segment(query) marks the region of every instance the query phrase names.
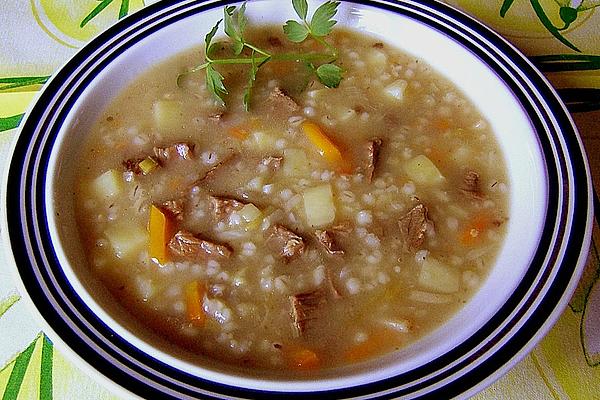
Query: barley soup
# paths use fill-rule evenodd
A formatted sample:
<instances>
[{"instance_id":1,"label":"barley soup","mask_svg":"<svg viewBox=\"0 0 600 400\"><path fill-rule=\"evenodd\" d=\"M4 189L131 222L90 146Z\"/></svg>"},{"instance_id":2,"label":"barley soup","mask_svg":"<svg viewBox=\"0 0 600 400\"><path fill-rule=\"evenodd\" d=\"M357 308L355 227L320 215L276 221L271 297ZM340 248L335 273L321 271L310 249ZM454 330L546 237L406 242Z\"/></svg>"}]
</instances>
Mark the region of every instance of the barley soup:
<instances>
[{"instance_id":1,"label":"barley soup","mask_svg":"<svg viewBox=\"0 0 600 400\"><path fill-rule=\"evenodd\" d=\"M187 350L228 363L268 370L314 370L360 362L402 348L443 324L464 305L485 279L502 243L508 212L508 183L503 157L493 133L474 105L430 66L379 41L347 30L336 30L327 39L340 50L337 61L345 73L337 89L325 88L302 63L269 62L262 67L253 86L251 108L245 112L242 101L248 73L241 65L221 68L229 92L225 107L209 93L203 73L184 75L177 86L175 77L197 64L199 48L152 68L132 84L111 104L95 126L81 155L75 204L78 226L91 269L126 309L157 333ZM312 43L288 43L280 29L268 27L247 33L254 43L276 53L312 48Z\"/></svg>"}]
</instances>

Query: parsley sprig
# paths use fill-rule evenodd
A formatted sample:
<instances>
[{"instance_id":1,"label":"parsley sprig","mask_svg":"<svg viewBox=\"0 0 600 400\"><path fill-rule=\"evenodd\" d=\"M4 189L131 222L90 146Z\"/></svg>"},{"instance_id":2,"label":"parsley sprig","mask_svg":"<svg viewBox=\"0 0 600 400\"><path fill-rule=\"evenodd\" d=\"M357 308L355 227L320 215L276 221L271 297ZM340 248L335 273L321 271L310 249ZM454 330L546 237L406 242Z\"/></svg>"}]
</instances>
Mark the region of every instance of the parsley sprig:
<instances>
[{"instance_id":1,"label":"parsley sprig","mask_svg":"<svg viewBox=\"0 0 600 400\"><path fill-rule=\"evenodd\" d=\"M240 7L232 6L225 7L223 19L219 20L205 37L205 58L204 63L179 76L177 80L179 85L181 77L205 69L207 88L221 104L225 104L225 96L229 93L224 83L224 78L215 67L219 65L232 64L246 64L250 66L247 83L243 96L243 103L245 110L249 110L253 88L258 71L265 63L275 60L279 61L302 62L314 73L319 81L327 87L334 88L338 87L342 78L343 69L334 63L338 56L338 50L324 39L331 31L336 22L333 18L337 12L339 1L327 1L317 8L309 22L307 0L292 0L293 7L301 21L288 20L283 27L284 33L291 42L300 43L310 38L316 41L324 47L325 52L315 52L271 53L247 41L244 35L248 20L246 14L246 1ZM221 58L214 57L216 48L221 46L213 40L222 22L224 23L224 32L230 38L232 56Z\"/></svg>"}]
</instances>

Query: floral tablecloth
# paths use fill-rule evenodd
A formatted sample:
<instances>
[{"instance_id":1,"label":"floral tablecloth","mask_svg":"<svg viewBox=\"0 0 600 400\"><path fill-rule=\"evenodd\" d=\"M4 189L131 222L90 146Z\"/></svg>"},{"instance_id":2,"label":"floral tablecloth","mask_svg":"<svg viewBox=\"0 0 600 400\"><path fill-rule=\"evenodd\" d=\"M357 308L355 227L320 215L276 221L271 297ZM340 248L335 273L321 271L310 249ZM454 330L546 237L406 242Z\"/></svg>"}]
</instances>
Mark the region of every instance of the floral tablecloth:
<instances>
[{"instance_id":1,"label":"floral tablecloth","mask_svg":"<svg viewBox=\"0 0 600 400\"><path fill-rule=\"evenodd\" d=\"M450 0L448 2L490 25L524 51L547 75L569 107L580 130L589 155L596 188L600 189L600 40L600 0ZM0 172L4 171L10 159L10 147L17 134L22 115L50 75L80 47L107 26L145 6L143 0L1 0L0 5ZM595 224L593 242L585 273L574 296L558 322L544 340L505 376L477 396L478 399L600 399L600 230ZM6 249L0 247L0 393L3 399L107 399L116 397L65 358L34 322L12 281Z\"/></svg>"}]
</instances>

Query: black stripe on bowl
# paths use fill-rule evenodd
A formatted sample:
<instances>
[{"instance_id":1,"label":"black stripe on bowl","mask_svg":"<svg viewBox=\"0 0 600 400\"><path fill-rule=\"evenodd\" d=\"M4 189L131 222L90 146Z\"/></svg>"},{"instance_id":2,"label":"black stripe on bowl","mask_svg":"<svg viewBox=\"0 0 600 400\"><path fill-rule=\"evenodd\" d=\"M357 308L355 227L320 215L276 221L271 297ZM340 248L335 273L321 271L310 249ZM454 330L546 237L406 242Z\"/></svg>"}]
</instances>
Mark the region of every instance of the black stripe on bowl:
<instances>
[{"instance_id":1,"label":"black stripe on bowl","mask_svg":"<svg viewBox=\"0 0 600 400\"><path fill-rule=\"evenodd\" d=\"M552 89L524 57L494 33L464 14L445 5L433 2L391 2L371 0L356 2L404 15L430 26L462 44L475 44L469 48L502 78L528 113L537 132L545 159L548 177L548 210L539 248L523 280L503 307L488 323L457 347L426 365L388 379L357 387L310 393L311 398L369 397L374 396L393 398L400 396L431 398L458 396L499 376L498 372L505 372L513 359L522 357L540 330L545 330L558 317L556 304L563 305L582 264L581 244L589 238L590 180L582 147L568 115ZM53 249L46 220L45 167L62 124L70 108L96 75L124 51L155 31L201 11L224 6L229 1L166 1L146 7L103 33L80 51L46 86L38 101L24 122L9 171L6 209L19 211L8 213L9 234L18 269L29 295L51 328L78 354L96 369L121 386L143 397L222 397L279 398L285 394L230 387L208 381L172 367L142 352L120 337L94 315L70 285L59 264ZM286 397L303 398L308 393L285 393Z\"/></svg>"}]
</instances>

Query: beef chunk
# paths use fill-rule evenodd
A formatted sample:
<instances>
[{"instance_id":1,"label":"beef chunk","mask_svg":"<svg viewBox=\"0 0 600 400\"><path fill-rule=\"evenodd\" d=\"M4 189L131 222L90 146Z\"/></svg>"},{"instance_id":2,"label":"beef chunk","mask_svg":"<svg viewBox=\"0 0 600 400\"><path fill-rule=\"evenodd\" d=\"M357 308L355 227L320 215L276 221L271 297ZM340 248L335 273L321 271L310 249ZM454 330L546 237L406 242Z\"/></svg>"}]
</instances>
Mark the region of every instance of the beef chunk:
<instances>
[{"instance_id":1,"label":"beef chunk","mask_svg":"<svg viewBox=\"0 0 600 400\"><path fill-rule=\"evenodd\" d=\"M483 193L480 186L480 177L478 173L469 169L465 174L463 181L463 185L459 190L468 197L479 200L483 199L484 197Z\"/></svg>"},{"instance_id":2,"label":"beef chunk","mask_svg":"<svg viewBox=\"0 0 600 400\"><path fill-rule=\"evenodd\" d=\"M378 138L374 138L373 140L369 141L367 148L368 153L367 164L365 171L365 175L368 183L371 183L374 175L375 169L379 160L380 150L382 144L382 140Z\"/></svg>"},{"instance_id":3,"label":"beef chunk","mask_svg":"<svg viewBox=\"0 0 600 400\"><path fill-rule=\"evenodd\" d=\"M271 228L268 242L270 246L278 251L280 256L282 256L287 262L304 253L305 243L303 238L281 225L277 224Z\"/></svg>"},{"instance_id":4,"label":"beef chunk","mask_svg":"<svg viewBox=\"0 0 600 400\"><path fill-rule=\"evenodd\" d=\"M399 223L400 231L409 250L413 251L418 250L425 240L425 233L428 227L431 222L428 218L428 209L421 203L411 209L407 214L400 218Z\"/></svg>"},{"instance_id":5,"label":"beef chunk","mask_svg":"<svg viewBox=\"0 0 600 400\"><path fill-rule=\"evenodd\" d=\"M193 152L195 145L186 143L180 142L167 147L154 147L153 151L155 155L159 162L164 163L170 160L177 158L184 160L189 160L193 158Z\"/></svg>"},{"instance_id":6,"label":"beef chunk","mask_svg":"<svg viewBox=\"0 0 600 400\"><path fill-rule=\"evenodd\" d=\"M288 111L298 111L299 107L295 100L294 100L284 91L280 87L275 87L271 93L269 97L269 101L277 108L281 108Z\"/></svg>"},{"instance_id":7,"label":"beef chunk","mask_svg":"<svg viewBox=\"0 0 600 400\"><path fill-rule=\"evenodd\" d=\"M233 160L237 157L237 153L232 153L228 155L222 160L213 166L198 179L193 183L193 186L197 186L203 182L207 179L213 177L217 170L218 170L226 164Z\"/></svg>"},{"instance_id":8,"label":"beef chunk","mask_svg":"<svg viewBox=\"0 0 600 400\"><path fill-rule=\"evenodd\" d=\"M318 289L308 292L297 294L289 297L291 305L291 314L293 321L293 325L296 336L304 335L310 322L310 321L314 319L316 310L327 301L327 296L326 289L322 288L318 288Z\"/></svg>"},{"instance_id":9,"label":"beef chunk","mask_svg":"<svg viewBox=\"0 0 600 400\"><path fill-rule=\"evenodd\" d=\"M198 237L187 231L181 230L175 234L168 244L170 251L174 254L180 257L191 260L210 258L230 258L232 251L228 245L215 243Z\"/></svg>"},{"instance_id":10,"label":"beef chunk","mask_svg":"<svg viewBox=\"0 0 600 400\"><path fill-rule=\"evenodd\" d=\"M344 250L339 247L335 241L333 232L325 230L316 230L315 235L320 244L323 246L328 253L333 255L337 254L339 255L344 254Z\"/></svg>"},{"instance_id":11,"label":"beef chunk","mask_svg":"<svg viewBox=\"0 0 600 400\"><path fill-rule=\"evenodd\" d=\"M231 198L222 197L210 196L210 208L213 212L216 220L221 221L229 218L234 211L238 211L242 209L247 203L242 202L238 200Z\"/></svg>"},{"instance_id":12,"label":"beef chunk","mask_svg":"<svg viewBox=\"0 0 600 400\"><path fill-rule=\"evenodd\" d=\"M273 47L281 47L283 44L281 40L277 37L273 36L269 36L267 40L270 46L271 45Z\"/></svg>"},{"instance_id":13,"label":"beef chunk","mask_svg":"<svg viewBox=\"0 0 600 400\"><path fill-rule=\"evenodd\" d=\"M263 165L269 169L273 171L274 171L278 170L281 166L283 158L284 157L267 156L260 161L260 164Z\"/></svg>"},{"instance_id":14,"label":"beef chunk","mask_svg":"<svg viewBox=\"0 0 600 400\"><path fill-rule=\"evenodd\" d=\"M161 209L165 211L173 217L179 220L183 219L184 206L185 206L183 198L177 200L170 200L166 201L161 204Z\"/></svg>"}]
</instances>

